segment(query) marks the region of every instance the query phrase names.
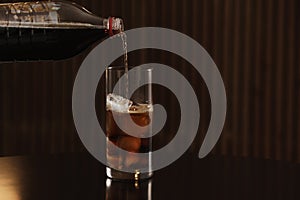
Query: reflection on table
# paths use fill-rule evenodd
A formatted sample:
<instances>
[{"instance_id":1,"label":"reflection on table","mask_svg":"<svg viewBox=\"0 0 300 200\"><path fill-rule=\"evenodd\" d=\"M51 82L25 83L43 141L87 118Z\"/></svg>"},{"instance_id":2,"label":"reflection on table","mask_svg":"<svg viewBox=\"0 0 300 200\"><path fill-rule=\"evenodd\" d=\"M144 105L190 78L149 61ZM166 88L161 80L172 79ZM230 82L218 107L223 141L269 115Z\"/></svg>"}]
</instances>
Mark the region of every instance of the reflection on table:
<instances>
[{"instance_id":1,"label":"reflection on table","mask_svg":"<svg viewBox=\"0 0 300 200\"><path fill-rule=\"evenodd\" d=\"M152 180L150 179L138 181L121 181L113 180L107 177L106 182L106 200L152 200Z\"/></svg>"}]
</instances>

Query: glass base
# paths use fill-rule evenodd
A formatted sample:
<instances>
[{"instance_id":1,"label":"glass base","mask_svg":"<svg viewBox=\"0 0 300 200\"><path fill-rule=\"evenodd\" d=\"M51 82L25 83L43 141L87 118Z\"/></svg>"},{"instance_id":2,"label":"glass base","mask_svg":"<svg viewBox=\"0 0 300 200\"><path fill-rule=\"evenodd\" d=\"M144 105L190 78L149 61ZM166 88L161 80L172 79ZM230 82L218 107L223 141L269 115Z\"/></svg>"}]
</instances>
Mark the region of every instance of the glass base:
<instances>
[{"instance_id":1,"label":"glass base","mask_svg":"<svg viewBox=\"0 0 300 200\"><path fill-rule=\"evenodd\" d=\"M136 181L144 179L148 179L152 177L153 176L153 172L143 173L138 173L140 172L135 173L131 173L123 172L113 169L106 167L106 173L107 177L112 178L110 179L129 181Z\"/></svg>"}]
</instances>

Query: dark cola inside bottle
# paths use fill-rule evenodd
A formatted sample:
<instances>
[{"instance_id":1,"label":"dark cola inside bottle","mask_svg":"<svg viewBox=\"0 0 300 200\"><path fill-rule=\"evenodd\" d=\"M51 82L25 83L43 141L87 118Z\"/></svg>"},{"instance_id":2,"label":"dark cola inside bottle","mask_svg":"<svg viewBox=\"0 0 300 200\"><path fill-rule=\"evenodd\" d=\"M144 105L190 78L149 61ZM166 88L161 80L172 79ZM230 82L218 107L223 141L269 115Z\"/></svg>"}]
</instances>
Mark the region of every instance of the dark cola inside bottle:
<instances>
[{"instance_id":1,"label":"dark cola inside bottle","mask_svg":"<svg viewBox=\"0 0 300 200\"><path fill-rule=\"evenodd\" d=\"M111 35L121 32L123 28L122 20L118 18L101 18L92 14L84 8L74 3L63 1L42 1L38 2L5 3L0 4L0 48L1 50L0 61L16 61L39 60L56 60L69 58L76 55L95 43Z\"/></svg>"}]
</instances>

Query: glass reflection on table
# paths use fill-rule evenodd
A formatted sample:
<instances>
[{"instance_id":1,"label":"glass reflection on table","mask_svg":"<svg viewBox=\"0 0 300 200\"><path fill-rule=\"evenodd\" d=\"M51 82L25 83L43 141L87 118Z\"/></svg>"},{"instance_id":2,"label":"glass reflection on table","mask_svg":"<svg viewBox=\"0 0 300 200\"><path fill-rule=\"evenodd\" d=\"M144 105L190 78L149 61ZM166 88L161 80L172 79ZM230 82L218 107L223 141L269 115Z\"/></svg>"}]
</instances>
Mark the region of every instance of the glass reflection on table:
<instances>
[{"instance_id":1,"label":"glass reflection on table","mask_svg":"<svg viewBox=\"0 0 300 200\"><path fill-rule=\"evenodd\" d=\"M151 200L152 198L152 180L150 179L138 181L121 181L113 180L107 177L106 182L106 200L116 200L114 199L123 200Z\"/></svg>"}]
</instances>

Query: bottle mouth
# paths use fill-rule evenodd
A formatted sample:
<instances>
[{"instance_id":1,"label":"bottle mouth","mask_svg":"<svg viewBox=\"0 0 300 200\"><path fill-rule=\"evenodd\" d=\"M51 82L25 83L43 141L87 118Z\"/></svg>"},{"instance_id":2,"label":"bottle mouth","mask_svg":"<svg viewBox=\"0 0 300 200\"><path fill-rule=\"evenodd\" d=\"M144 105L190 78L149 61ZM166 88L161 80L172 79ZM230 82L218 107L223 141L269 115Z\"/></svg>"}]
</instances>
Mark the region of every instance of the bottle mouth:
<instances>
[{"instance_id":1,"label":"bottle mouth","mask_svg":"<svg viewBox=\"0 0 300 200\"><path fill-rule=\"evenodd\" d=\"M109 17L108 22L108 27L107 27L109 31L109 35L111 36L114 35L114 32L122 32L124 31L123 20L121 18Z\"/></svg>"}]
</instances>

